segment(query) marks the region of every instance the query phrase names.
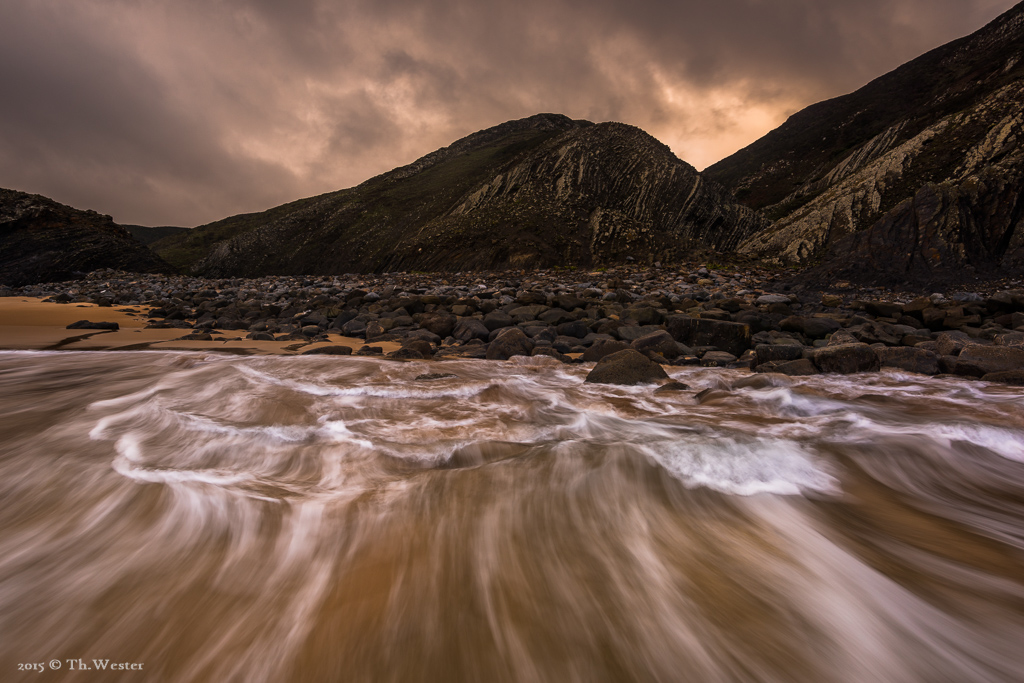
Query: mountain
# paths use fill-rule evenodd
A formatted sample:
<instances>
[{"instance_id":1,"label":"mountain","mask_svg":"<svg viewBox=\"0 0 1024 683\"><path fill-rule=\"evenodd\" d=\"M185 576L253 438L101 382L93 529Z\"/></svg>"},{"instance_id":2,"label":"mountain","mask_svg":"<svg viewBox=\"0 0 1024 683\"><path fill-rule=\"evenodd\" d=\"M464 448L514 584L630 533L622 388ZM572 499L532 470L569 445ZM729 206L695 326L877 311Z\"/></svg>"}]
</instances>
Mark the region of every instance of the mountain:
<instances>
[{"instance_id":1,"label":"mountain","mask_svg":"<svg viewBox=\"0 0 1024 683\"><path fill-rule=\"evenodd\" d=\"M235 216L156 242L152 247L172 263L207 276L250 276L264 274L321 274L407 270L447 271L596 264L632 259L640 261L674 260L694 249L729 250L768 223L750 209L736 204L728 192L673 155L669 148L637 128L617 123L594 124L552 114L541 114L474 133L409 165L370 179L357 187L297 201L260 213Z\"/></svg>"},{"instance_id":2,"label":"mountain","mask_svg":"<svg viewBox=\"0 0 1024 683\"><path fill-rule=\"evenodd\" d=\"M113 222L112 217L65 206L45 197L0 188L0 284L14 286L71 279L78 273L104 268L111 268L137 272L174 272L173 268L131 236L127 230Z\"/></svg>"},{"instance_id":3,"label":"mountain","mask_svg":"<svg viewBox=\"0 0 1024 683\"><path fill-rule=\"evenodd\" d=\"M817 272L828 277L861 277L892 284L908 280L949 280L973 273L1024 272L1024 145L1024 6L1023 2L972 35L936 49L875 80L854 93L807 107L757 142L705 170L705 175L729 188L741 202L762 212L775 223L740 242L737 251L797 265L818 265Z\"/></svg>"},{"instance_id":4,"label":"mountain","mask_svg":"<svg viewBox=\"0 0 1024 683\"><path fill-rule=\"evenodd\" d=\"M137 225L125 224L121 224L134 238L143 244L147 245L169 236L181 234L187 232L190 228L169 226L160 226L152 227Z\"/></svg>"}]
</instances>

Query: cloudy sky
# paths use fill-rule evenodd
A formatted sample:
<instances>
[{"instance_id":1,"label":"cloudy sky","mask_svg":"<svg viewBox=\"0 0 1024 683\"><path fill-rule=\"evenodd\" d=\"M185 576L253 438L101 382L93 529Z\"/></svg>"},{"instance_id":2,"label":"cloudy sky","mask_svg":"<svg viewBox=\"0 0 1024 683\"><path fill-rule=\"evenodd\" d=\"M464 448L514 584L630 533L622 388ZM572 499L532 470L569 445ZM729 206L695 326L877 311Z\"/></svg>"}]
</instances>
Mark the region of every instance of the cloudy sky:
<instances>
[{"instance_id":1,"label":"cloudy sky","mask_svg":"<svg viewBox=\"0 0 1024 683\"><path fill-rule=\"evenodd\" d=\"M5 0L0 3L0 186L47 195L67 204L108 213L121 223L190 226L355 184L488 126L545 111L596 121L621 121L639 126L671 146L678 156L701 169L760 137L805 105L850 91L923 52L976 30L1016 3L1012 0L527 0L501 3L473 0Z\"/></svg>"}]
</instances>

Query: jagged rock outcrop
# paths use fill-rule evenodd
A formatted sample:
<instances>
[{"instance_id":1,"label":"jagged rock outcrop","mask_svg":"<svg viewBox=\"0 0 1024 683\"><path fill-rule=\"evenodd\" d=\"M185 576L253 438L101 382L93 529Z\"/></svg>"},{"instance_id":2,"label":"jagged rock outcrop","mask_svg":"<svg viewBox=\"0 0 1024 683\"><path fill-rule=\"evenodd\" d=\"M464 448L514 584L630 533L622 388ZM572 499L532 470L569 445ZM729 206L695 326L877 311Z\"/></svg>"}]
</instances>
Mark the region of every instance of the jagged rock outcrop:
<instances>
[{"instance_id":1,"label":"jagged rock outcrop","mask_svg":"<svg viewBox=\"0 0 1024 683\"><path fill-rule=\"evenodd\" d=\"M157 243L154 248L173 262L210 276L298 273L320 274L409 270L442 271L597 264L631 259L641 262L678 259L692 249L731 250L745 237L768 224L757 213L735 203L729 193L674 156L669 148L635 127L614 123L594 124L545 113L481 131L408 165L370 180L357 187L296 202L263 213L233 217Z\"/></svg>"},{"instance_id":2,"label":"jagged rock outcrop","mask_svg":"<svg viewBox=\"0 0 1024 683\"><path fill-rule=\"evenodd\" d=\"M804 109L763 139L705 171L734 190L744 202L776 220L772 225L740 243L738 251L796 265L822 264L816 272L822 276L900 281L952 280L973 272L1019 272L1024 268L1021 181L1024 171L1024 116L1019 105L1024 99L1024 2L973 35L933 51L876 80L855 93Z\"/></svg>"},{"instance_id":3,"label":"jagged rock outcrop","mask_svg":"<svg viewBox=\"0 0 1024 683\"><path fill-rule=\"evenodd\" d=\"M173 268L132 237L126 229L114 223L111 217L91 211L78 210L41 196L0 188L0 284L14 286L71 279L84 272L104 268L146 273L171 273Z\"/></svg>"}]
</instances>

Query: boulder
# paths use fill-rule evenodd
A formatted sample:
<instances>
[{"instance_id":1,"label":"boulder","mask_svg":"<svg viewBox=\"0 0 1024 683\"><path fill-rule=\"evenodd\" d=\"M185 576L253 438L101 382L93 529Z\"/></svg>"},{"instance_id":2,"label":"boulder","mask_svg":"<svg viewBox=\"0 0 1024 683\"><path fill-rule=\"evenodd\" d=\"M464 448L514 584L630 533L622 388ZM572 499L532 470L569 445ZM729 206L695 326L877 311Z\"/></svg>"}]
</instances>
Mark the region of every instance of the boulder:
<instances>
[{"instance_id":1,"label":"boulder","mask_svg":"<svg viewBox=\"0 0 1024 683\"><path fill-rule=\"evenodd\" d=\"M688 346L712 346L719 350L726 351L739 357L750 346L751 338L750 327L746 324L706 319L691 318L683 316L676 316L669 319L667 325L667 331L675 340Z\"/></svg>"},{"instance_id":2,"label":"boulder","mask_svg":"<svg viewBox=\"0 0 1024 683\"><path fill-rule=\"evenodd\" d=\"M972 342L969 336L962 332L958 331L940 333L936 339L936 350L941 355L947 355L958 356L964 347Z\"/></svg>"},{"instance_id":3,"label":"boulder","mask_svg":"<svg viewBox=\"0 0 1024 683\"><path fill-rule=\"evenodd\" d=\"M676 381L671 381L658 387L653 393L657 394L690 390L690 386L684 383Z\"/></svg>"},{"instance_id":4,"label":"boulder","mask_svg":"<svg viewBox=\"0 0 1024 683\"><path fill-rule=\"evenodd\" d=\"M896 318L902 315L904 310L903 306L897 303L881 301L867 301L864 305L866 311L870 314L877 317Z\"/></svg>"},{"instance_id":5,"label":"boulder","mask_svg":"<svg viewBox=\"0 0 1024 683\"><path fill-rule=\"evenodd\" d=\"M985 346L977 344L971 344L964 347L957 358L957 362L954 368L954 373L958 375L980 377L990 374L1018 370L1024 370L1024 348L1016 347L992 346Z\"/></svg>"},{"instance_id":6,"label":"boulder","mask_svg":"<svg viewBox=\"0 0 1024 683\"><path fill-rule=\"evenodd\" d=\"M782 330L787 331L797 332L813 339L823 338L830 334L839 330L841 326L836 320L829 318L819 318L796 316L790 316L780 321L779 325Z\"/></svg>"},{"instance_id":7,"label":"boulder","mask_svg":"<svg viewBox=\"0 0 1024 683\"><path fill-rule=\"evenodd\" d=\"M803 354L803 347L793 344L758 344L755 348L756 365L774 361L781 361L785 362L797 360L801 358Z\"/></svg>"},{"instance_id":8,"label":"boulder","mask_svg":"<svg viewBox=\"0 0 1024 683\"><path fill-rule=\"evenodd\" d=\"M302 352L300 355L351 355L353 350L351 347L343 345L332 345L319 347Z\"/></svg>"},{"instance_id":9,"label":"boulder","mask_svg":"<svg viewBox=\"0 0 1024 683\"><path fill-rule=\"evenodd\" d=\"M705 367L724 367L737 361L737 356L728 352L722 351L708 351L701 358L701 365Z\"/></svg>"},{"instance_id":10,"label":"boulder","mask_svg":"<svg viewBox=\"0 0 1024 683\"><path fill-rule=\"evenodd\" d=\"M611 354L627 349L629 345L622 341L618 340L598 340L582 354L581 359L585 362L596 362Z\"/></svg>"},{"instance_id":11,"label":"boulder","mask_svg":"<svg viewBox=\"0 0 1024 683\"><path fill-rule=\"evenodd\" d=\"M656 382L669 377L662 367L634 349L624 349L602 358L588 375L585 381L589 383L595 383L625 385L633 385Z\"/></svg>"},{"instance_id":12,"label":"boulder","mask_svg":"<svg viewBox=\"0 0 1024 683\"><path fill-rule=\"evenodd\" d=\"M330 325L330 328L337 329L341 329L344 324L354 319L358 315L358 311L352 310L346 310L337 315Z\"/></svg>"},{"instance_id":13,"label":"boulder","mask_svg":"<svg viewBox=\"0 0 1024 683\"><path fill-rule=\"evenodd\" d=\"M989 373L982 377L983 380L989 382L995 382L1018 386L1024 386L1024 370L1008 370L999 372Z\"/></svg>"},{"instance_id":14,"label":"boulder","mask_svg":"<svg viewBox=\"0 0 1024 683\"><path fill-rule=\"evenodd\" d=\"M782 362L775 366L774 371L789 376L806 376L819 374L817 367L809 359L801 358L800 359Z\"/></svg>"},{"instance_id":15,"label":"boulder","mask_svg":"<svg viewBox=\"0 0 1024 683\"><path fill-rule=\"evenodd\" d=\"M504 312L496 310L485 315L483 319L483 323L489 331L495 330L512 326L514 324L511 316Z\"/></svg>"},{"instance_id":16,"label":"boulder","mask_svg":"<svg viewBox=\"0 0 1024 683\"><path fill-rule=\"evenodd\" d=\"M781 303L782 304L788 304L790 301L790 297L786 295L774 294L766 294L759 296L756 300L757 305L765 305Z\"/></svg>"},{"instance_id":17,"label":"boulder","mask_svg":"<svg viewBox=\"0 0 1024 683\"><path fill-rule=\"evenodd\" d=\"M487 342L490 332L481 320L474 318L460 318L452 331L452 336L456 339L464 342L476 338Z\"/></svg>"},{"instance_id":18,"label":"boulder","mask_svg":"<svg viewBox=\"0 0 1024 683\"><path fill-rule=\"evenodd\" d=\"M514 322L518 323L535 320L541 314L549 309L544 305L536 304L517 307L509 311L509 315L511 315Z\"/></svg>"},{"instance_id":19,"label":"boulder","mask_svg":"<svg viewBox=\"0 0 1024 683\"><path fill-rule=\"evenodd\" d=\"M827 346L835 346L853 343L860 343L858 339L850 332L846 330L839 330L831 335L828 340Z\"/></svg>"},{"instance_id":20,"label":"boulder","mask_svg":"<svg viewBox=\"0 0 1024 683\"><path fill-rule=\"evenodd\" d=\"M939 373L939 355L928 350L914 347L886 347L876 351L879 358L881 367L892 367L911 372L928 375L934 375Z\"/></svg>"},{"instance_id":21,"label":"boulder","mask_svg":"<svg viewBox=\"0 0 1024 683\"><path fill-rule=\"evenodd\" d=\"M522 330L516 327L511 327L500 332L488 346L485 357L489 360L507 360L511 357L517 355L528 356L532 352L534 345Z\"/></svg>"},{"instance_id":22,"label":"boulder","mask_svg":"<svg viewBox=\"0 0 1024 683\"><path fill-rule=\"evenodd\" d=\"M860 343L846 343L816 349L810 353L810 359L820 371L825 373L848 374L860 372L877 371L880 366L878 355L868 344Z\"/></svg>"},{"instance_id":23,"label":"boulder","mask_svg":"<svg viewBox=\"0 0 1024 683\"><path fill-rule=\"evenodd\" d=\"M350 337L356 337L365 336L367 326L366 322L356 319L352 319L345 323L340 328L342 335Z\"/></svg>"},{"instance_id":24,"label":"boulder","mask_svg":"<svg viewBox=\"0 0 1024 683\"><path fill-rule=\"evenodd\" d=\"M402 348L414 350L420 354L420 357L427 358L432 357L434 351L432 345L428 342L424 340L415 338L408 338L402 342Z\"/></svg>"},{"instance_id":25,"label":"boulder","mask_svg":"<svg viewBox=\"0 0 1024 683\"><path fill-rule=\"evenodd\" d=\"M557 326L556 330L558 335L572 337L579 339L584 338L590 331L587 325L582 321L565 322Z\"/></svg>"},{"instance_id":26,"label":"boulder","mask_svg":"<svg viewBox=\"0 0 1024 683\"><path fill-rule=\"evenodd\" d=\"M365 332L365 337L368 342L378 340L385 337L387 331L380 321L372 320L367 322ZM310 333L306 331L310 328L304 327L301 331L302 334L309 336L315 336L316 333ZM318 329L314 327L313 329Z\"/></svg>"},{"instance_id":27,"label":"boulder","mask_svg":"<svg viewBox=\"0 0 1024 683\"><path fill-rule=\"evenodd\" d=\"M585 302L581 299L574 295L566 294L556 295L554 299L554 304L560 308L567 311L571 311L585 306Z\"/></svg>"},{"instance_id":28,"label":"boulder","mask_svg":"<svg viewBox=\"0 0 1024 683\"><path fill-rule=\"evenodd\" d=\"M425 341L430 344L435 345L441 344L442 340L439 336L427 330L420 329L418 330L412 330L405 334L405 341L402 343L407 343L409 340L418 339Z\"/></svg>"},{"instance_id":29,"label":"boulder","mask_svg":"<svg viewBox=\"0 0 1024 683\"><path fill-rule=\"evenodd\" d=\"M630 347L646 355L650 352L659 354L665 358L671 360L676 358L679 354L679 345L667 332L661 330L639 337L631 342Z\"/></svg>"},{"instance_id":30,"label":"boulder","mask_svg":"<svg viewBox=\"0 0 1024 683\"><path fill-rule=\"evenodd\" d=\"M560 308L552 308L541 313L535 318L550 325L557 325L574 320L574 318L571 314Z\"/></svg>"},{"instance_id":31,"label":"boulder","mask_svg":"<svg viewBox=\"0 0 1024 683\"><path fill-rule=\"evenodd\" d=\"M427 330L437 335L443 339L452 335L452 333L458 321L455 315L448 313L441 312L431 314L420 321L420 328Z\"/></svg>"},{"instance_id":32,"label":"boulder","mask_svg":"<svg viewBox=\"0 0 1024 683\"><path fill-rule=\"evenodd\" d=\"M403 347L387 354L385 358L396 360L422 360L426 358L420 352L415 349L407 347Z\"/></svg>"}]
</instances>

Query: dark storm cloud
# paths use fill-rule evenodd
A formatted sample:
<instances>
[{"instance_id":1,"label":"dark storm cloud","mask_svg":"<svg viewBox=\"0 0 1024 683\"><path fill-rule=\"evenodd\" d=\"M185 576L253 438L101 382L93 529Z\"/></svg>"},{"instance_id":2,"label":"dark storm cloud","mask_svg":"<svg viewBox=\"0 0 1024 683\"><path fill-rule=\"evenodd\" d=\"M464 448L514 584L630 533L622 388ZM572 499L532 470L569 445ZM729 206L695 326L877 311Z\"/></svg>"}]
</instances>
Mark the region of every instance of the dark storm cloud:
<instances>
[{"instance_id":1,"label":"dark storm cloud","mask_svg":"<svg viewBox=\"0 0 1024 683\"><path fill-rule=\"evenodd\" d=\"M799 107L848 91L933 47L977 29L1013 4L1008 0L734 0L705 1L523 0L514 4L420 0L328 1L200 0L39 0L0 4L0 185L46 194L64 202L109 213L122 222L191 225L355 184L486 126L548 110L590 120L619 120L638 125L670 145L679 156L701 168L766 133Z\"/></svg>"}]
</instances>

